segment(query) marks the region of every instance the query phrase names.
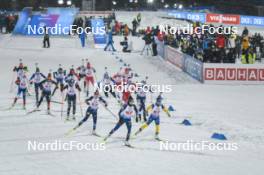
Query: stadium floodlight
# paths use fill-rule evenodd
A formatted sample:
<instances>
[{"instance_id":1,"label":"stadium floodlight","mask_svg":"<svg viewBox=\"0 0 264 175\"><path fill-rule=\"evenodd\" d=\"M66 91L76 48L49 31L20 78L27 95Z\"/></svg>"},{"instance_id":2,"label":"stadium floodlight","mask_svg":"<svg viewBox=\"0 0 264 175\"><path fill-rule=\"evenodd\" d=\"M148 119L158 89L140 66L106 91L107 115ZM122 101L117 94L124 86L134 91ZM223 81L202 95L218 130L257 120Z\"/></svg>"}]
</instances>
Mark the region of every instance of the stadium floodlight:
<instances>
[{"instance_id":1,"label":"stadium floodlight","mask_svg":"<svg viewBox=\"0 0 264 175\"><path fill-rule=\"evenodd\" d=\"M112 1L112 4L115 5L118 3L116 1Z\"/></svg>"},{"instance_id":2,"label":"stadium floodlight","mask_svg":"<svg viewBox=\"0 0 264 175\"><path fill-rule=\"evenodd\" d=\"M181 3L179 6L179 9L182 9L183 7L183 5Z\"/></svg>"},{"instance_id":3,"label":"stadium floodlight","mask_svg":"<svg viewBox=\"0 0 264 175\"><path fill-rule=\"evenodd\" d=\"M58 4L61 5L65 2L62 0L58 0Z\"/></svg>"},{"instance_id":4,"label":"stadium floodlight","mask_svg":"<svg viewBox=\"0 0 264 175\"><path fill-rule=\"evenodd\" d=\"M72 5L72 1L70 0L68 0L67 3L67 5L70 5L68 6Z\"/></svg>"},{"instance_id":5,"label":"stadium floodlight","mask_svg":"<svg viewBox=\"0 0 264 175\"><path fill-rule=\"evenodd\" d=\"M154 0L147 0L147 4L148 3L150 4L154 2Z\"/></svg>"},{"instance_id":6,"label":"stadium floodlight","mask_svg":"<svg viewBox=\"0 0 264 175\"><path fill-rule=\"evenodd\" d=\"M170 5L166 4L165 3L164 8L169 8L169 6Z\"/></svg>"},{"instance_id":7,"label":"stadium floodlight","mask_svg":"<svg viewBox=\"0 0 264 175\"><path fill-rule=\"evenodd\" d=\"M133 3L133 0L129 0L129 3Z\"/></svg>"},{"instance_id":8,"label":"stadium floodlight","mask_svg":"<svg viewBox=\"0 0 264 175\"><path fill-rule=\"evenodd\" d=\"M138 0L134 0L134 3L138 3Z\"/></svg>"},{"instance_id":9,"label":"stadium floodlight","mask_svg":"<svg viewBox=\"0 0 264 175\"><path fill-rule=\"evenodd\" d=\"M177 4L175 2L174 7L175 8L177 8Z\"/></svg>"},{"instance_id":10,"label":"stadium floodlight","mask_svg":"<svg viewBox=\"0 0 264 175\"><path fill-rule=\"evenodd\" d=\"M161 0L161 3L164 3L165 1L166 0Z\"/></svg>"}]
</instances>

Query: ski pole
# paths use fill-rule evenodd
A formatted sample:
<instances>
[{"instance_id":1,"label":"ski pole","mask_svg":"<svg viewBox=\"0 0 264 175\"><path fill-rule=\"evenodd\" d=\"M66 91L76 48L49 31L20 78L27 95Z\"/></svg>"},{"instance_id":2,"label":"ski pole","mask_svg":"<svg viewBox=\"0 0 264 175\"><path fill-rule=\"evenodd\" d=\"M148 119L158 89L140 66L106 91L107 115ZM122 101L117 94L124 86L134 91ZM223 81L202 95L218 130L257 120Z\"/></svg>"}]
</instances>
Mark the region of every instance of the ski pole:
<instances>
[{"instance_id":1,"label":"ski pole","mask_svg":"<svg viewBox=\"0 0 264 175\"><path fill-rule=\"evenodd\" d=\"M16 73L14 71L13 74L12 80L10 84L9 92L12 93L13 91L13 86Z\"/></svg>"},{"instance_id":2,"label":"ski pole","mask_svg":"<svg viewBox=\"0 0 264 175\"><path fill-rule=\"evenodd\" d=\"M114 114L111 110L104 106L107 111L110 112L110 113L114 118L118 120L118 116Z\"/></svg>"},{"instance_id":3,"label":"ski pole","mask_svg":"<svg viewBox=\"0 0 264 175\"><path fill-rule=\"evenodd\" d=\"M64 94L65 93L61 92L61 98L62 96L61 103L61 121L63 116L64 100Z\"/></svg>"},{"instance_id":4,"label":"ski pole","mask_svg":"<svg viewBox=\"0 0 264 175\"><path fill-rule=\"evenodd\" d=\"M81 113L81 117L83 117L82 103L81 103L80 90L78 93L78 97L80 109Z\"/></svg>"}]
</instances>

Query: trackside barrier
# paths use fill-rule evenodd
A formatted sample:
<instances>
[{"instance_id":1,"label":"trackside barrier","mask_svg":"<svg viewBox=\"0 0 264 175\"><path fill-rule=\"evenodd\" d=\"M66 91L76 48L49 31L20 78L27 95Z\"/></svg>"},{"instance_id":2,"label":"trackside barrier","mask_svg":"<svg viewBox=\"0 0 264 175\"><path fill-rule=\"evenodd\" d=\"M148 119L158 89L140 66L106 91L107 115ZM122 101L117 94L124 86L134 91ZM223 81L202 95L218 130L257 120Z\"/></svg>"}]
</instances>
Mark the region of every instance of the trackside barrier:
<instances>
[{"instance_id":1,"label":"trackside barrier","mask_svg":"<svg viewBox=\"0 0 264 175\"><path fill-rule=\"evenodd\" d=\"M176 49L169 46L165 46L165 60L170 62L172 64L181 69L189 75L195 79L201 82L203 82L203 64L202 62L187 55L182 53Z\"/></svg>"},{"instance_id":2,"label":"trackside barrier","mask_svg":"<svg viewBox=\"0 0 264 175\"><path fill-rule=\"evenodd\" d=\"M201 82L203 82L203 62L201 62L201 61L194 58L188 55L184 54L183 53L184 61L183 71L190 75L192 77Z\"/></svg>"},{"instance_id":3,"label":"trackside barrier","mask_svg":"<svg viewBox=\"0 0 264 175\"><path fill-rule=\"evenodd\" d=\"M179 68L185 72L193 78L203 83L210 84L234 84L232 85L239 84L237 85L246 84L264 84L264 64L240 64L218 63L217 64L211 63L204 63L188 55L182 53L176 49L169 46L165 46L165 55L164 59Z\"/></svg>"},{"instance_id":4,"label":"trackside barrier","mask_svg":"<svg viewBox=\"0 0 264 175\"><path fill-rule=\"evenodd\" d=\"M217 64L205 63L203 64L204 70L203 76L204 82L204 83L211 84L264 84L264 64Z\"/></svg>"}]
</instances>

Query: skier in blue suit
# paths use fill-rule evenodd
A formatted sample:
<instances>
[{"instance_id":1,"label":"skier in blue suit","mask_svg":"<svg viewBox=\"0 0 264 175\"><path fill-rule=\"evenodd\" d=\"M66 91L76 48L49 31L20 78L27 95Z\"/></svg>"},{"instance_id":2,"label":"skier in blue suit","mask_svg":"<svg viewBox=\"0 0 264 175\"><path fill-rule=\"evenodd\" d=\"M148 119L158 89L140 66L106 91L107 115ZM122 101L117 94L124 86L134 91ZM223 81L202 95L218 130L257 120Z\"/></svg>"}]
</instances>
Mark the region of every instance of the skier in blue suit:
<instances>
[{"instance_id":1,"label":"skier in blue suit","mask_svg":"<svg viewBox=\"0 0 264 175\"><path fill-rule=\"evenodd\" d=\"M116 50L113 45L114 41L113 40L112 32L110 29L108 32L108 40L107 44L104 49L105 52L109 47L109 46L113 47L110 49L113 49L111 50L115 52Z\"/></svg>"}]
</instances>

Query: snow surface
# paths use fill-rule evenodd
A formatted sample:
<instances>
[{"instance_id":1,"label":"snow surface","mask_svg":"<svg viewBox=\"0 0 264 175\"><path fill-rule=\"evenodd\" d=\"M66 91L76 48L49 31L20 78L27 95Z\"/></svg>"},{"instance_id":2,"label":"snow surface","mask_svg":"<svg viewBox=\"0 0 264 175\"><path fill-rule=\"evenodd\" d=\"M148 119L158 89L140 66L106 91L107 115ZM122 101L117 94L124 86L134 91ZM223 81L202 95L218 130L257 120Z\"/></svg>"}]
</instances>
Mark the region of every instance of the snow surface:
<instances>
[{"instance_id":1,"label":"snow surface","mask_svg":"<svg viewBox=\"0 0 264 175\"><path fill-rule=\"evenodd\" d=\"M211 85L201 84L173 66L157 57L140 56L139 52L143 46L142 38L131 38L134 42L134 53L128 54L118 52L113 55L109 52L105 52L100 49L81 48L77 38L51 38L51 49L41 49L42 38L0 35L0 80L1 84L0 95L0 175L45 175L49 174L64 175L81 175L85 174L100 175L138 174L167 175L175 174L196 175L263 175L264 151L264 123L263 112L264 86L258 85L243 86ZM73 65L78 66L82 59L88 58L97 70L97 78L101 79L105 65L111 74L117 72L122 64L115 56L122 58L125 62L130 64L134 72L140 74L139 81L145 76L149 76L149 84L171 84L173 88L172 93L166 93L164 102L165 106L172 105L177 109L172 114L172 119L162 113L161 120L161 130L160 137L174 143L185 142L190 139L195 142L208 141L214 143L236 142L240 148L236 151L161 151L159 143L153 139L155 127L153 123L137 137L130 142L137 148L133 149L122 146L126 132L125 125L111 137L105 151L28 151L27 146L28 141L50 142L57 140L68 142L73 140L85 143L100 143L102 138L91 136L92 122L91 118L75 133L68 137L64 137L65 133L77 124L81 117L79 106L77 106L77 122L64 122L60 116L61 105L52 103L52 112L57 117L45 116L46 102L41 107L42 111L25 116L25 111L21 110L21 99L16 107L9 111L2 111L11 105L16 92L15 87L12 93L8 92L12 78L12 67L18 64L20 57L29 68L31 74L35 70L34 65L37 61L42 72L48 73L49 69L56 70L59 64L68 69ZM97 132L104 137L114 126L117 120L101 106L98 112ZM217 141L209 138L215 132L224 133L229 141ZM117 103L113 98L107 99L110 109L116 113L120 109ZM34 96L27 99L27 112L34 108ZM193 126L185 126L178 124L185 118L192 122ZM114 37L116 47L120 51L119 41L122 37ZM142 124L133 123L132 134ZM60 101L59 93L52 99ZM149 95L147 101L149 105L151 99ZM84 101L84 93L80 99ZM84 111L87 106L82 106ZM153 98L158 95L154 93Z\"/></svg>"}]
</instances>

